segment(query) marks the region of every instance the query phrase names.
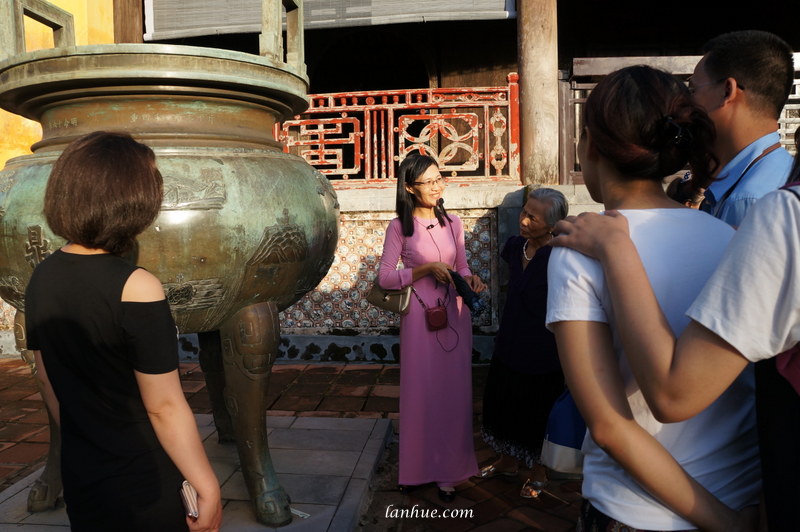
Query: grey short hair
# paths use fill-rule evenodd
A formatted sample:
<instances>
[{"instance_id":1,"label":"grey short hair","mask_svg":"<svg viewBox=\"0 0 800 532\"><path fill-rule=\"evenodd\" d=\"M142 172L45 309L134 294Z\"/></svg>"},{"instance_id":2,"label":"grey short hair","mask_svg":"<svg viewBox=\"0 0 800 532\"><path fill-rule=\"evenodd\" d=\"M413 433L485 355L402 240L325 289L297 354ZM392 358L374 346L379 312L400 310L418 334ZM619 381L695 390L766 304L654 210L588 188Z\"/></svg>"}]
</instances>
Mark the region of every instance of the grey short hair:
<instances>
[{"instance_id":1,"label":"grey short hair","mask_svg":"<svg viewBox=\"0 0 800 532\"><path fill-rule=\"evenodd\" d=\"M531 190L528 194L528 199L535 199L550 204L546 214L546 221L549 226L553 226L560 220L564 219L568 214L569 205L567 199L560 191L549 188L538 188Z\"/></svg>"}]
</instances>

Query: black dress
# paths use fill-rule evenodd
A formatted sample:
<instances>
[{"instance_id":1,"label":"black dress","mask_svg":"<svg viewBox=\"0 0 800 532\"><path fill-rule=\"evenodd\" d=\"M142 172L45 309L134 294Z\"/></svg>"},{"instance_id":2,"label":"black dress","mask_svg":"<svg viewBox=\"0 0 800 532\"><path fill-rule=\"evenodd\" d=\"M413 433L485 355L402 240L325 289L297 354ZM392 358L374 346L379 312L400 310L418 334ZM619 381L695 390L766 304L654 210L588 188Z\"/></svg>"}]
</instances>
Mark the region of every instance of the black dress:
<instances>
[{"instance_id":1,"label":"black dress","mask_svg":"<svg viewBox=\"0 0 800 532\"><path fill-rule=\"evenodd\" d=\"M506 303L504 307L484 391L482 437L496 452L516 457L530 467L539 459L548 416L553 404L564 389L564 378L560 365L554 336L545 326L547 303L547 272L551 247L547 246L540 247L525 269L522 265L522 252L525 238L513 235L505 244L501 256L509 265L509 279Z\"/></svg>"},{"instance_id":2,"label":"black dress","mask_svg":"<svg viewBox=\"0 0 800 532\"><path fill-rule=\"evenodd\" d=\"M60 406L64 496L72 531L144 530L187 531L179 490L183 478L159 443L144 407L134 373L163 374L178 368L176 328L166 301L148 302L121 302L123 286L136 268L115 255L77 255L58 250L35 268L26 293L26 323L28 348L41 351L44 365Z\"/></svg>"}]
</instances>

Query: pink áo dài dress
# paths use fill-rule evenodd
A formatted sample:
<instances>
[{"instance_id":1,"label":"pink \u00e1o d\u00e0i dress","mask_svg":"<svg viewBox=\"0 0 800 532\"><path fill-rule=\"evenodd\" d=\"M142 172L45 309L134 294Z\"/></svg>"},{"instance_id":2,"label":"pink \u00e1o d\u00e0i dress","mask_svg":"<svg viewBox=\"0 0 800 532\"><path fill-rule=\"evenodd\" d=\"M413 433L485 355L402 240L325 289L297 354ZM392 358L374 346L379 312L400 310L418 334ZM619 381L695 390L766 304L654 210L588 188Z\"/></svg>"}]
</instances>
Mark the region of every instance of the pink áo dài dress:
<instances>
[{"instance_id":1,"label":"pink \u00e1o d\u00e0i dress","mask_svg":"<svg viewBox=\"0 0 800 532\"><path fill-rule=\"evenodd\" d=\"M448 326L438 331L428 331L425 319L425 311L417 298L412 295L409 312L400 320L400 416L399 485L416 485L435 482L441 486L453 486L478 473L473 441L471 364L472 348L471 314L453 286L447 287L436 282L429 274L413 283L415 290L426 306L446 305ZM403 237L401 220L394 218L387 228L378 276L380 285L386 288L399 288L412 284L412 269L429 262L443 262L463 276L471 275L466 260L462 222L456 215L448 214L452 221L443 227L435 220L414 218L415 231L411 237ZM404 269L396 269L400 259Z\"/></svg>"}]
</instances>

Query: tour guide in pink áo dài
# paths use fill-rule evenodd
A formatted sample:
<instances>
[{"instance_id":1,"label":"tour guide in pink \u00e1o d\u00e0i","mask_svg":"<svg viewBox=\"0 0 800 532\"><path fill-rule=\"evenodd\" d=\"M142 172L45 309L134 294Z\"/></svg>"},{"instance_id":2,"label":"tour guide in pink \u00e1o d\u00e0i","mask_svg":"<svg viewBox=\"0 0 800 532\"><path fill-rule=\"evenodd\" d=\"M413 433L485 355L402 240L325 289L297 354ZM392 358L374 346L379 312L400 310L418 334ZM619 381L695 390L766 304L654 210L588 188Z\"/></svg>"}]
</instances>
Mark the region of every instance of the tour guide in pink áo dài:
<instances>
[{"instance_id":1,"label":"tour guide in pink \u00e1o d\u00e0i","mask_svg":"<svg viewBox=\"0 0 800 532\"><path fill-rule=\"evenodd\" d=\"M413 290L409 312L400 320L400 374L399 483L402 491L418 485L434 482L439 486L439 497L447 503L453 500L455 486L478 473L473 441L471 368L472 346L472 323L470 311L454 287L449 270L459 273L474 291L481 292L486 286L477 275L472 275L467 265L462 221L456 216L447 213L443 205L444 182L435 159L413 152L404 159L398 170L396 211L398 216L388 224L377 282L384 288L397 289L413 284ZM403 268L397 269L398 261L402 261Z\"/></svg>"}]
</instances>

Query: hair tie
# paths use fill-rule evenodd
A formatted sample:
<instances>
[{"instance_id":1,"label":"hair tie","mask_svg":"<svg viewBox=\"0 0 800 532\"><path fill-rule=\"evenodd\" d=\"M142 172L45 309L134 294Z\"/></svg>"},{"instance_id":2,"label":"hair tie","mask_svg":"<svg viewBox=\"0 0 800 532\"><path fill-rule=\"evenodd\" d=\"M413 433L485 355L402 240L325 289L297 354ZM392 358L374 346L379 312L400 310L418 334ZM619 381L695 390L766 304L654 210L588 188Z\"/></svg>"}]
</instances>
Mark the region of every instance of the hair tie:
<instances>
[{"instance_id":1,"label":"hair tie","mask_svg":"<svg viewBox=\"0 0 800 532\"><path fill-rule=\"evenodd\" d=\"M662 120L664 121L663 130L665 140L664 145L673 145L683 149L693 142L693 135L687 128L676 122L672 116L667 116Z\"/></svg>"}]
</instances>

